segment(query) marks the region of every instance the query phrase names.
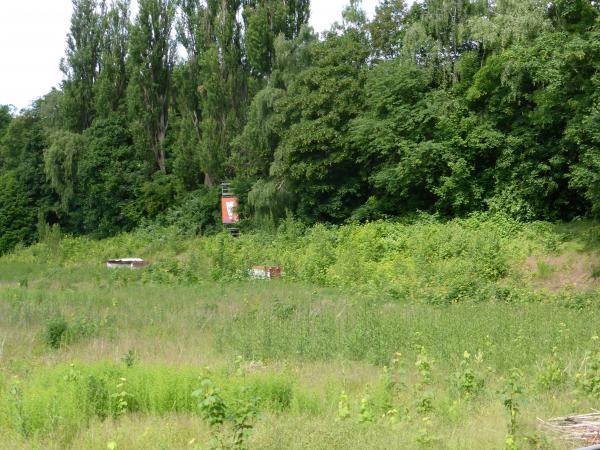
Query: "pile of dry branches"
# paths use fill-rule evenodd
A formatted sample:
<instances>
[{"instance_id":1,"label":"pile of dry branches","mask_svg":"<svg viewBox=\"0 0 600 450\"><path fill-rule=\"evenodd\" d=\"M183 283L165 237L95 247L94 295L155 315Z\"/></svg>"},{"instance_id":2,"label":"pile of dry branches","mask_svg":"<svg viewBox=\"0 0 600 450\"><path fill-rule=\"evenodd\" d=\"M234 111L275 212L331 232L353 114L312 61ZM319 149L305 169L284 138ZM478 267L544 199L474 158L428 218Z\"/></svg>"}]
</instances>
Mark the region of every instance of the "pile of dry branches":
<instances>
[{"instance_id":1,"label":"pile of dry branches","mask_svg":"<svg viewBox=\"0 0 600 450\"><path fill-rule=\"evenodd\" d=\"M586 445L591 445L600 444L600 411L595 410L591 413L582 415L572 415L564 417L555 418L545 421L538 419L546 428L561 435L562 438L569 441L583 443Z\"/></svg>"}]
</instances>

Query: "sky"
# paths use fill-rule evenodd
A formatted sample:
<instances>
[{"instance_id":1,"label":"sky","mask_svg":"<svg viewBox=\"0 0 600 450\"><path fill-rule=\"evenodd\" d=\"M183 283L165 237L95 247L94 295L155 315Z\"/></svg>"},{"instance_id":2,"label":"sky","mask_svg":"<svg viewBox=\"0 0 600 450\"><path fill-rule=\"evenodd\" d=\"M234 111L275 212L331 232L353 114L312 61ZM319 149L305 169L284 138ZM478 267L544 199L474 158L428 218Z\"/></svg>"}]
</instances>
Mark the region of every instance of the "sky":
<instances>
[{"instance_id":1,"label":"sky","mask_svg":"<svg viewBox=\"0 0 600 450\"><path fill-rule=\"evenodd\" d=\"M50 91L52 87L58 87L62 79L62 74L59 69L60 60L63 56L66 45L65 41L69 28L72 5L71 0L0 0L0 104L12 104L18 109L27 107L36 99ZM341 12L349 0L312 0L310 24L319 32L326 30L336 21L341 21ZM378 0L363 0L363 7L371 18Z\"/></svg>"}]
</instances>

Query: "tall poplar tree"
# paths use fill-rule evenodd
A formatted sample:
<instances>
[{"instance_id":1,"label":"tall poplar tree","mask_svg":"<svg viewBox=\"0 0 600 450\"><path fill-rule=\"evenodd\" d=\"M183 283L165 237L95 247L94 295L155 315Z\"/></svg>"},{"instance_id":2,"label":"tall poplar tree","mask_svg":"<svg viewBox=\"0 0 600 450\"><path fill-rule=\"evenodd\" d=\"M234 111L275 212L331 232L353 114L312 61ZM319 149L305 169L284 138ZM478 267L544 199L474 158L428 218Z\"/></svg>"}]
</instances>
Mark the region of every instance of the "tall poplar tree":
<instances>
[{"instance_id":1,"label":"tall poplar tree","mask_svg":"<svg viewBox=\"0 0 600 450\"><path fill-rule=\"evenodd\" d=\"M173 36L176 3L175 0L139 0L139 14L130 30L130 57L129 61L130 79L128 90L129 110L136 144L140 150L148 156L152 155L157 168L163 173L167 172L165 140L169 124L169 110L172 92L172 76L176 55L176 43Z\"/></svg>"},{"instance_id":2,"label":"tall poplar tree","mask_svg":"<svg viewBox=\"0 0 600 450\"><path fill-rule=\"evenodd\" d=\"M276 37L281 34L287 39L291 40L298 36L303 25L307 23L310 15L310 0L290 0L286 1L276 0L246 0L243 5L245 28L245 48L249 63L255 75L260 76L266 76L271 72L274 55L274 42Z\"/></svg>"},{"instance_id":3,"label":"tall poplar tree","mask_svg":"<svg viewBox=\"0 0 600 450\"><path fill-rule=\"evenodd\" d=\"M60 67L65 77L63 84L65 113L70 127L73 131L82 131L90 126L95 114L94 103L94 86L98 78L102 38L102 13L96 0L72 0L73 6L70 31L67 37L66 56L61 60Z\"/></svg>"},{"instance_id":4,"label":"tall poplar tree","mask_svg":"<svg viewBox=\"0 0 600 450\"><path fill-rule=\"evenodd\" d=\"M238 18L241 5L241 0L208 0L205 23L205 35L210 43L201 57L201 69L199 79L199 88L203 113L201 128L202 139L200 149L202 170L205 174L205 185L210 186L231 174L227 167L227 161L231 152L230 147L231 140L241 129L245 121L246 106L248 97L248 75L242 45L243 27Z\"/></svg>"},{"instance_id":5,"label":"tall poplar tree","mask_svg":"<svg viewBox=\"0 0 600 450\"><path fill-rule=\"evenodd\" d=\"M207 26L207 8L204 0L180 0L176 28L178 41L186 51L187 59L177 67L174 73L174 81L176 92L176 108L179 115L177 136L173 166L174 174L179 177L187 188L194 189L204 182L206 177L200 164L201 142L201 124L203 111L200 79L203 55L210 43Z\"/></svg>"},{"instance_id":6,"label":"tall poplar tree","mask_svg":"<svg viewBox=\"0 0 600 450\"><path fill-rule=\"evenodd\" d=\"M128 79L126 63L127 63L129 39L129 23L130 0L114 0L110 8L102 17L103 38L100 59L100 70L95 88L95 107L98 114L106 119L112 112L120 110L125 105L125 101Z\"/></svg>"}]
</instances>

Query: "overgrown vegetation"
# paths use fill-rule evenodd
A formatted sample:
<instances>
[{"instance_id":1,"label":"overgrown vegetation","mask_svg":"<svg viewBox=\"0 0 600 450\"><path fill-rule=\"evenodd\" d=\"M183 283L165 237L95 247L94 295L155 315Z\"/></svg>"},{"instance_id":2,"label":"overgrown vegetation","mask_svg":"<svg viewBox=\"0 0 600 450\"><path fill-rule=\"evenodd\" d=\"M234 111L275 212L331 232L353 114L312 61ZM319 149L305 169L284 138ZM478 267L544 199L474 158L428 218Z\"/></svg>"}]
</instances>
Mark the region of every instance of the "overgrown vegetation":
<instances>
[{"instance_id":1,"label":"overgrown vegetation","mask_svg":"<svg viewBox=\"0 0 600 450\"><path fill-rule=\"evenodd\" d=\"M596 0L512 1L446 0L383 0L369 21L357 0L350 0L341 22L319 36L308 25L310 1L139 0L139 14L130 18L130 1L74 0L61 85L18 114L0 107L0 448L147 449L182 448L244 449L451 448L559 449L566 443L538 427L537 420L592 409L600 397L600 347L593 325L599 321L600 225L592 220L598 213L600 6ZM241 237L233 239L219 225L218 184L229 180L240 201ZM142 270L106 270L106 259L136 255L151 263ZM282 280L251 280L249 268L265 264L283 267Z\"/></svg>"},{"instance_id":2,"label":"overgrown vegetation","mask_svg":"<svg viewBox=\"0 0 600 450\"><path fill-rule=\"evenodd\" d=\"M522 224L502 216L461 218L444 224L424 215L414 223L375 222L363 225L305 227L289 218L275 234L245 234L237 240L226 235L190 238L174 229L149 228L102 241L60 236L0 258L0 446L10 448L161 448L165 447L262 448L407 448L443 446L447 448L563 448L565 443L540 429L536 420L592 409L598 398L598 338L588 324L600 319L594 271L598 234L595 222L555 226L545 223ZM141 271L108 271L102 264L107 255L119 256L119 252L137 252L154 263ZM247 278L248 264L259 262L288 264L283 280L259 281ZM569 253L590 261L587 284L568 284ZM530 258L567 262L554 267L551 275L567 281L558 288L545 277L542 285Z\"/></svg>"},{"instance_id":3,"label":"overgrown vegetation","mask_svg":"<svg viewBox=\"0 0 600 450\"><path fill-rule=\"evenodd\" d=\"M164 227L153 225L100 242L83 237L66 237L54 243L59 236L48 235L47 241L4 257L5 264L18 266L34 261L60 269L87 261L99 262L111 258L135 254L153 262L144 272L114 272L115 280L168 283L175 284L249 279L248 269L254 265L278 265L284 268L285 279L336 288L353 289L375 302L394 300L413 303L446 304L494 299L505 302L553 301L574 307L592 301L596 280L593 275L596 266L595 253L598 243L598 227L594 222L564 228L542 222L522 223L501 215L477 215L464 219L456 219L447 222L428 215L402 222L385 221L339 226L319 224L310 228L289 217L275 230L244 233L237 239L223 233L207 237L193 237L176 226ZM581 289L571 289L578 284Z\"/></svg>"},{"instance_id":4,"label":"overgrown vegetation","mask_svg":"<svg viewBox=\"0 0 600 450\"><path fill-rule=\"evenodd\" d=\"M239 197L243 228L269 228L290 213L304 223L352 223L406 216L422 211L449 218L481 211L499 212L521 220L569 220L596 215L598 207L599 79L599 7L597 0L514 1L452 0L383 0L368 21L358 0L352 0L344 10L343 21L318 37L307 25L311 2L270 0L222 2L195 0L140 0L138 16L130 17L130 1L75 0L62 69L65 77L60 89L52 91L13 118L9 107L0 108L0 253L36 240L35 225L40 219L70 234L108 237L153 221L173 224L191 233L213 232L218 222L215 185L229 180Z\"/></svg>"}]
</instances>

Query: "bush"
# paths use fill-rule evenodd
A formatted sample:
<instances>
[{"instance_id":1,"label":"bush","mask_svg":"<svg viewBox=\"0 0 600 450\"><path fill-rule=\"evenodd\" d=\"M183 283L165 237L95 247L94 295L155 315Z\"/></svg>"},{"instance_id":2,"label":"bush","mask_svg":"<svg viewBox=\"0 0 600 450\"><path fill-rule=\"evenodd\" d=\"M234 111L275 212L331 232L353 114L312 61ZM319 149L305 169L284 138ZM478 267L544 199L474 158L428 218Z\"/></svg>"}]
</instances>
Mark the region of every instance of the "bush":
<instances>
[{"instance_id":1,"label":"bush","mask_svg":"<svg viewBox=\"0 0 600 450\"><path fill-rule=\"evenodd\" d=\"M12 172L7 172L0 175L0 255L11 250L19 243L30 243L33 239L35 235L36 211L24 185L18 178L16 173Z\"/></svg>"},{"instance_id":2,"label":"bush","mask_svg":"<svg viewBox=\"0 0 600 450\"><path fill-rule=\"evenodd\" d=\"M220 223L219 195L217 189L200 188L196 191L187 194L183 199L180 205L172 208L167 211L162 219L163 224L169 226L174 226L186 235L197 235L215 231Z\"/></svg>"},{"instance_id":3,"label":"bush","mask_svg":"<svg viewBox=\"0 0 600 450\"><path fill-rule=\"evenodd\" d=\"M100 329L100 324L96 322L83 317L78 317L74 318L71 324L61 315L57 315L46 322L44 333L44 341L50 348L57 349L64 345L75 342L80 339L97 335Z\"/></svg>"},{"instance_id":4,"label":"bush","mask_svg":"<svg viewBox=\"0 0 600 450\"><path fill-rule=\"evenodd\" d=\"M45 329L44 336L45 343L50 347L54 349L58 349L64 342L66 338L69 326L65 318L61 316L57 316L47 321Z\"/></svg>"}]
</instances>

